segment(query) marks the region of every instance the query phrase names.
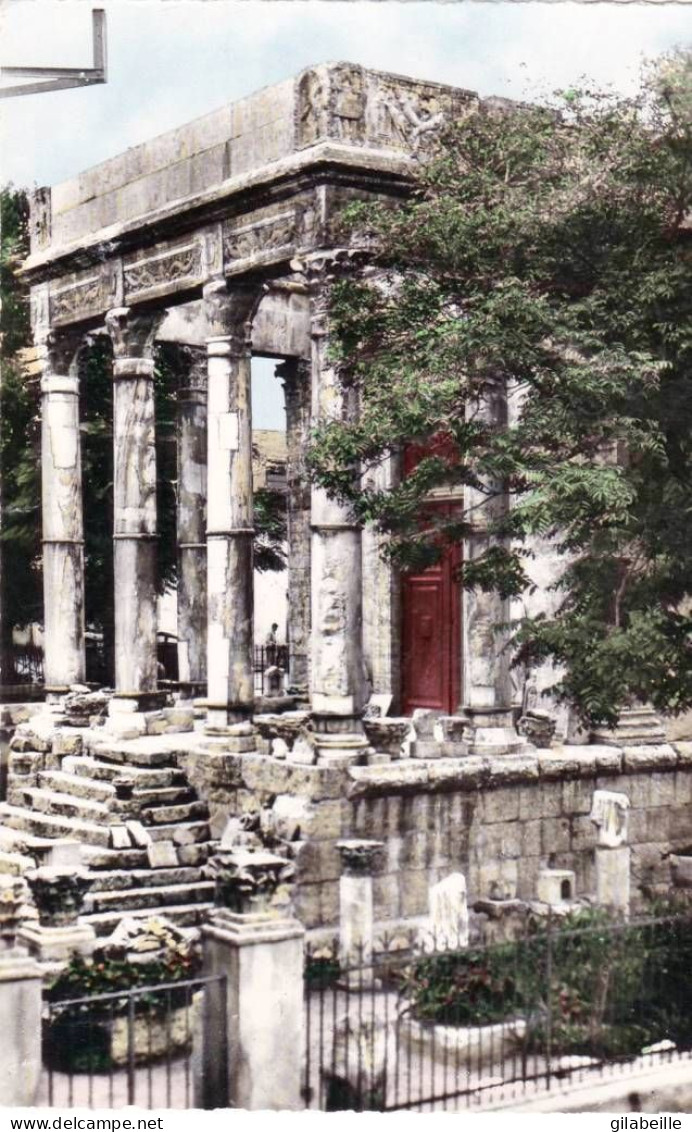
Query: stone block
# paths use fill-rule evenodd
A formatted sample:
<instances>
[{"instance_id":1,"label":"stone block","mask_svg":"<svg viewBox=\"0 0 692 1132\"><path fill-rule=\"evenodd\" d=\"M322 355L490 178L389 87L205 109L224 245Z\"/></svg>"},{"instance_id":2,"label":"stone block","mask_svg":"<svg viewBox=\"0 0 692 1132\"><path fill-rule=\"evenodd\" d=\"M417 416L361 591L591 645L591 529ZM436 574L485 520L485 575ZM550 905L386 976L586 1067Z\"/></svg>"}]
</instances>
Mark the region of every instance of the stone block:
<instances>
[{"instance_id":1,"label":"stone block","mask_svg":"<svg viewBox=\"0 0 692 1132\"><path fill-rule=\"evenodd\" d=\"M488 861L481 863L478 869L478 892L474 894L476 898L485 898L507 900L516 899L518 886L518 862L514 860L504 860L502 861Z\"/></svg>"},{"instance_id":2,"label":"stone block","mask_svg":"<svg viewBox=\"0 0 692 1132\"><path fill-rule=\"evenodd\" d=\"M562 801L561 788L559 784L538 782L534 785L520 787L518 791L519 799L519 818L523 820L541 817L558 817L561 813Z\"/></svg>"},{"instance_id":3,"label":"stone block","mask_svg":"<svg viewBox=\"0 0 692 1132\"><path fill-rule=\"evenodd\" d=\"M626 772L637 773L644 771L668 768L674 768L678 763L677 753L671 744L658 744L630 747L623 747L623 763Z\"/></svg>"},{"instance_id":4,"label":"stone block","mask_svg":"<svg viewBox=\"0 0 692 1132\"><path fill-rule=\"evenodd\" d=\"M177 857L180 864L186 866L202 866L207 860L209 853L208 845L203 844L191 844L177 847Z\"/></svg>"},{"instance_id":5,"label":"stone block","mask_svg":"<svg viewBox=\"0 0 692 1132\"><path fill-rule=\"evenodd\" d=\"M427 869L413 870L409 869L401 873L399 878L400 888L400 899L401 915L405 918L425 915L428 910L429 879Z\"/></svg>"},{"instance_id":6,"label":"stone block","mask_svg":"<svg viewBox=\"0 0 692 1132\"><path fill-rule=\"evenodd\" d=\"M338 880L342 872L341 856L334 842L328 841L308 841L303 843L296 853L294 859L296 870L296 876L299 883L305 882L314 883L332 880Z\"/></svg>"},{"instance_id":7,"label":"stone block","mask_svg":"<svg viewBox=\"0 0 692 1132\"><path fill-rule=\"evenodd\" d=\"M398 918L401 914L401 905L399 877L396 873L376 875L373 879L373 903L377 920Z\"/></svg>"},{"instance_id":8,"label":"stone block","mask_svg":"<svg viewBox=\"0 0 692 1132\"><path fill-rule=\"evenodd\" d=\"M142 823L138 821L129 821L125 823L127 832L132 842L136 847L147 849L152 844L152 839Z\"/></svg>"},{"instance_id":9,"label":"stone block","mask_svg":"<svg viewBox=\"0 0 692 1132\"><path fill-rule=\"evenodd\" d=\"M692 768L692 741L675 741L672 745L677 754L679 766L688 766Z\"/></svg>"},{"instance_id":10,"label":"stone block","mask_svg":"<svg viewBox=\"0 0 692 1132\"><path fill-rule=\"evenodd\" d=\"M571 847L571 835L570 820L564 817L559 819L553 818L543 819L541 827L541 853L547 857L551 854L561 852L568 852Z\"/></svg>"},{"instance_id":11,"label":"stone block","mask_svg":"<svg viewBox=\"0 0 692 1132\"><path fill-rule=\"evenodd\" d=\"M540 750L538 754L538 763L540 778L546 781L563 780L584 777L594 777L596 772L596 759L590 747L571 747L550 751Z\"/></svg>"},{"instance_id":12,"label":"stone block","mask_svg":"<svg viewBox=\"0 0 692 1132\"><path fill-rule=\"evenodd\" d=\"M306 835L315 840L322 840L337 839L345 835L348 831L346 827L349 811L347 804L341 801L333 800L327 800L312 805L306 812L303 829Z\"/></svg>"},{"instance_id":13,"label":"stone block","mask_svg":"<svg viewBox=\"0 0 692 1132\"><path fill-rule=\"evenodd\" d=\"M176 867L179 862L175 846L172 841L159 841L151 842L147 847L147 857L151 868L163 868Z\"/></svg>"},{"instance_id":14,"label":"stone block","mask_svg":"<svg viewBox=\"0 0 692 1132\"><path fill-rule=\"evenodd\" d=\"M115 849L128 849L132 846L129 834L125 826L121 825L115 825L111 827L111 846Z\"/></svg>"},{"instance_id":15,"label":"stone block","mask_svg":"<svg viewBox=\"0 0 692 1132\"><path fill-rule=\"evenodd\" d=\"M651 793L651 799L650 803L652 807L668 807L675 804L675 774L668 772L654 773L650 775Z\"/></svg>"},{"instance_id":16,"label":"stone block","mask_svg":"<svg viewBox=\"0 0 692 1132\"><path fill-rule=\"evenodd\" d=\"M685 842L692 847L692 806L674 806L668 811L669 827L669 835L671 842L678 844ZM656 813L656 818L660 817L660 813Z\"/></svg>"},{"instance_id":17,"label":"stone block","mask_svg":"<svg viewBox=\"0 0 692 1132\"><path fill-rule=\"evenodd\" d=\"M519 858L521 854L521 822L512 822L489 826L479 826L470 840L471 855L481 862L486 861L500 861Z\"/></svg>"},{"instance_id":18,"label":"stone block","mask_svg":"<svg viewBox=\"0 0 692 1132\"><path fill-rule=\"evenodd\" d=\"M74 730L63 729L56 732L53 742L53 754L60 757L69 756L82 756L84 748L84 742L82 732Z\"/></svg>"},{"instance_id":19,"label":"stone block","mask_svg":"<svg viewBox=\"0 0 692 1132\"><path fill-rule=\"evenodd\" d=\"M488 764L491 784L495 787L513 784L519 784L539 779L539 761L535 755L513 755L509 757L489 757Z\"/></svg>"},{"instance_id":20,"label":"stone block","mask_svg":"<svg viewBox=\"0 0 692 1132\"><path fill-rule=\"evenodd\" d=\"M687 770L680 769L675 774L675 805L685 805L692 804L692 774Z\"/></svg>"},{"instance_id":21,"label":"stone block","mask_svg":"<svg viewBox=\"0 0 692 1132\"><path fill-rule=\"evenodd\" d=\"M139 738L147 733L147 713L141 712L118 712L108 716L104 724L104 730L109 735L120 740L127 740Z\"/></svg>"},{"instance_id":22,"label":"stone block","mask_svg":"<svg viewBox=\"0 0 692 1132\"><path fill-rule=\"evenodd\" d=\"M506 821L511 821L519 817L519 792L515 789L485 790L481 797L481 817L483 822L489 824Z\"/></svg>"},{"instance_id":23,"label":"stone block","mask_svg":"<svg viewBox=\"0 0 692 1132\"><path fill-rule=\"evenodd\" d=\"M563 815L567 817L579 814L588 814L591 810L593 791L593 785L592 781L579 779L561 782L561 793L562 799L561 803Z\"/></svg>"},{"instance_id":24,"label":"stone block","mask_svg":"<svg viewBox=\"0 0 692 1132\"><path fill-rule=\"evenodd\" d=\"M562 869L543 869L538 872L535 895L538 901L550 905L558 905L574 901L576 894L576 881L575 874L572 870Z\"/></svg>"},{"instance_id":25,"label":"stone block","mask_svg":"<svg viewBox=\"0 0 692 1132\"><path fill-rule=\"evenodd\" d=\"M533 821L526 821L521 823L521 858L523 862L526 857L537 857L540 855L542 846L541 833L541 820L535 820Z\"/></svg>"}]
</instances>

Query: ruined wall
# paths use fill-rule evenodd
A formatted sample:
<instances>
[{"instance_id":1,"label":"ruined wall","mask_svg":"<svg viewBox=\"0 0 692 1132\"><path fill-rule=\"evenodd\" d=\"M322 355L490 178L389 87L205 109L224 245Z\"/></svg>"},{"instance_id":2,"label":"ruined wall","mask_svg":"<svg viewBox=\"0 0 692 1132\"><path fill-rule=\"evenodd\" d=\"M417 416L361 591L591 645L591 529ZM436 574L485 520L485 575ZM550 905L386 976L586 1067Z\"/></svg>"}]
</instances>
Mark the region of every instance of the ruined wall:
<instances>
[{"instance_id":1,"label":"ruined wall","mask_svg":"<svg viewBox=\"0 0 692 1132\"><path fill-rule=\"evenodd\" d=\"M671 882L667 853L692 846L692 743L672 746L620 749L593 746L542 752L524 757L397 761L383 766L357 767L346 770L288 763L266 755L234 756L227 770L224 791L215 791L217 825L228 812L260 813L263 831L293 842L297 867L296 913L309 929L336 925L338 917L338 882L342 866L335 842L346 837L372 838L386 842L380 870L375 877L375 913L378 921L407 919L427 913L428 887L456 869L467 875L469 902L492 895L535 899L537 871L547 864L575 870L578 897L595 892L594 857L596 830L589 817L594 789L622 791L630 799L629 842L632 848L632 905L642 905L644 890L663 895ZM210 784L195 783L207 795Z\"/></svg>"}]
</instances>

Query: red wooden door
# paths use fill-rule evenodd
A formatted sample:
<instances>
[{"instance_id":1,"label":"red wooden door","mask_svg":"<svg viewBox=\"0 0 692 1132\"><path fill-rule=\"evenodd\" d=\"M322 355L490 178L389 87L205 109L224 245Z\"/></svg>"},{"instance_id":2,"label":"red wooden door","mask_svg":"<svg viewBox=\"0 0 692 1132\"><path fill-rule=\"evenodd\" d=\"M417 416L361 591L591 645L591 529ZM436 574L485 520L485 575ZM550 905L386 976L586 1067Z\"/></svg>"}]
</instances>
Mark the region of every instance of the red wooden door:
<instances>
[{"instance_id":1,"label":"red wooden door","mask_svg":"<svg viewBox=\"0 0 692 1132\"><path fill-rule=\"evenodd\" d=\"M408 715L416 708L430 708L454 714L460 701L460 668L461 646L460 623L460 589L453 576L460 557L459 547L449 549L440 562L421 573L404 575L402 599L402 710Z\"/></svg>"}]
</instances>

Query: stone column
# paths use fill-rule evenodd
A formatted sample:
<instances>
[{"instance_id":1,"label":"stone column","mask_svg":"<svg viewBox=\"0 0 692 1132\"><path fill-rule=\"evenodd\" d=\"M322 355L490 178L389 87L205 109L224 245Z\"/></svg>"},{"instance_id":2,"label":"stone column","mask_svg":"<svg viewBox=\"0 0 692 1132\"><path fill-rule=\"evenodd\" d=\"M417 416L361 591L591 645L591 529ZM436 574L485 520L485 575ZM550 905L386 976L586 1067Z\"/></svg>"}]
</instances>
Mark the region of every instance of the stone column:
<instances>
[{"instance_id":1,"label":"stone column","mask_svg":"<svg viewBox=\"0 0 692 1132\"><path fill-rule=\"evenodd\" d=\"M312 611L311 703L315 745L319 762L355 762L368 749L361 721L365 687L362 639L362 576L361 531L348 506L329 498L325 490L313 484L311 491L312 542L311 555L311 579ZM311 306L311 342L312 418L314 423L332 419L344 419L356 412L353 396L344 390L329 355L328 328L328 305L333 255L317 255L308 260L307 275Z\"/></svg>"},{"instance_id":2,"label":"stone column","mask_svg":"<svg viewBox=\"0 0 692 1132\"><path fill-rule=\"evenodd\" d=\"M38 341L38 351L42 366L41 446L44 615L44 674L46 695L50 697L66 693L71 685L85 680L85 637L84 542L82 496L81 447L79 424L79 381L77 369L80 337L74 333L51 333Z\"/></svg>"},{"instance_id":3,"label":"stone column","mask_svg":"<svg viewBox=\"0 0 692 1132\"><path fill-rule=\"evenodd\" d=\"M3 1054L0 1060L0 1086L3 1105L10 1107L29 1107L34 1106L41 1072L42 1010L42 971L40 965L16 945L16 936L23 897L22 884L18 878L2 875L0 879L0 1013L3 1029Z\"/></svg>"},{"instance_id":4,"label":"stone column","mask_svg":"<svg viewBox=\"0 0 692 1132\"><path fill-rule=\"evenodd\" d=\"M311 539L310 520L310 487L305 465L305 453L309 441L311 392L310 387L310 362L292 358L279 365L276 371L284 386L287 438L287 467L288 601L287 632L289 656L289 686L304 697L308 695L311 609L310 580Z\"/></svg>"},{"instance_id":5,"label":"stone column","mask_svg":"<svg viewBox=\"0 0 692 1132\"><path fill-rule=\"evenodd\" d=\"M508 647L509 631L502 627L510 621L510 602L495 591L486 593L479 589L464 592L464 635L463 662L465 701L459 709L470 717L473 729L472 754L507 754L525 750L529 744L515 730L512 709L512 690L510 677L511 653ZM465 557L469 560L481 557L497 540L487 529L507 508L507 497L502 493L495 495L468 487L465 492L465 510L472 514L477 532L465 542ZM476 418L501 425L505 422L507 409L504 385L499 381L486 395L481 405L469 408ZM491 493L499 489L500 485L488 481L485 488Z\"/></svg>"},{"instance_id":6,"label":"stone column","mask_svg":"<svg viewBox=\"0 0 692 1132\"><path fill-rule=\"evenodd\" d=\"M152 317L133 316L128 308L117 308L107 314L105 322L114 347L114 423L114 568L115 590L115 671L116 697L135 701L135 706L143 710L157 703L157 531L154 366L153 353L156 322Z\"/></svg>"},{"instance_id":7,"label":"stone column","mask_svg":"<svg viewBox=\"0 0 692 1132\"><path fill-rule=\"evenodd\" d=\"M250 329L252 316L257 299L256 291L245 288L228 289L224 281L213 282L203 289L207 317L213 335L207 340L208 368L208 489L207 512L207 647L208 692L207 729L212 734L251 720L254 706L253 638L253 510Z\"/></svg>"},{"instance_id":8,"label":"stone column","mask_svg":"<svg viewBox=\"0 0 692 1132\"><path fill-rule=\"evenodd\" d=\"M177 600L179 678L184 695L202 695L206 689L207 629L206 548L207 444L207 351L183 346L181 353L186 364L186 372L178 390L178 483L177 506L178 572Z\"/></svg>"},{"instance_id":9,"label":"stone column","mask_svg":"<svg viewBox=\"0 0 692 1132\"><path fill-rule=\"evenodd\" d=\"M340 964L344 972L344 985L357 989L369 985L372 980L372 970L369 966L372 959L374 928L373 893L373 873L380 853L383 848L383 842L368 840L349 840L336 843L343 863L339 889L340 909L339 940L339 954Z\"/></svg>"},{"instance_id":10,"label":"stone column","mask_svg":"<svg viewBox=\"0 0 692 1132\"><path fill-rule=\"evenodd\" d=\"M217 882L217 906L210 923L202 928L204 967L205 975L226 974L226 997L214 996L209 1006L219 1014L208 1019L211 1032L227 1035L226 1065L221 1059L223 1045L215 1041L201 1059L203 1070L197 1082L195 1103L199 1108L223 1104L249 1110L294 1110L302 1107L300 1092L303 1049L303 952L304 930L301 924L272 908L272 897L288 862L269 853L238 850L213 859L212 870ZM222 1090L227 1089L227 1100L221 1099Z\"/></svg>"}]
</instances>

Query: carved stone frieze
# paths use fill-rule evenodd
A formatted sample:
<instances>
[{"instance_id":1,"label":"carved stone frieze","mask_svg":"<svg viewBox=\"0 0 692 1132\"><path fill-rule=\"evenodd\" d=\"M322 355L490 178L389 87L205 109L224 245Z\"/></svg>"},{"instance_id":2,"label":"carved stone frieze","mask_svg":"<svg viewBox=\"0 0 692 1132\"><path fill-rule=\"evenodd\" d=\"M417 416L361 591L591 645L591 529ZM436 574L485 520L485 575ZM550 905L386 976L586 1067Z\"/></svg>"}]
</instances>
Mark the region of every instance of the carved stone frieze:
<instances>
[{"instance_id":1,"label":"carved stone frieze","mask_svg":"<svg viewBox=\"0 0 692 1132\"><path fill-rule=\"evenodd\" d=\"M296 94L296 142L298 148L305 148L325 139L397 149L414 154L424 151L440 129L477 103L477 98L469 93L435 84L418 82L397 76L369 72L356 65L338 64L315 67L303 73L298 80Z\"/></svg>"},{"instance_id":2,"label":"carved stone frieze","mask_svg":"<svg viewBox=\"0 0 692 1132\"><path fill-rule=\"evenodd\" d=\"M202 246L198 240L194 242L144 259L140 259L124 264L124 285L126 298L130 300L150 292L156 292L177 283L189 281L194 282L203 277Z\"/></svg>"},{"instance_id":3,"label":"carved stone frieze","mask_svg":"<svg viewBox=\"0 0 692 1132\"><path fill-rule=\"evenodd\" d=\"M259 212L225 224L223 242L225 267L232 270L234 264L256 259L264 260L280 255L291 255L299 249L312 247L318 239L319 227L315 202L310 198L284 207L272 213Z\"/></svg>"},{"instance_id":4,"label":"carved stone frieze","mask_svg":"<svg viewBox=\"0 0 692 1132\"><path fill-rule=\"evenodd\" d=\"M98 313L102 310L104 305L101 272L94 272L87 277L58 290L51 287L50 300L50 323L56 325L77 321Z\"/></svg>"}]
</instances>

